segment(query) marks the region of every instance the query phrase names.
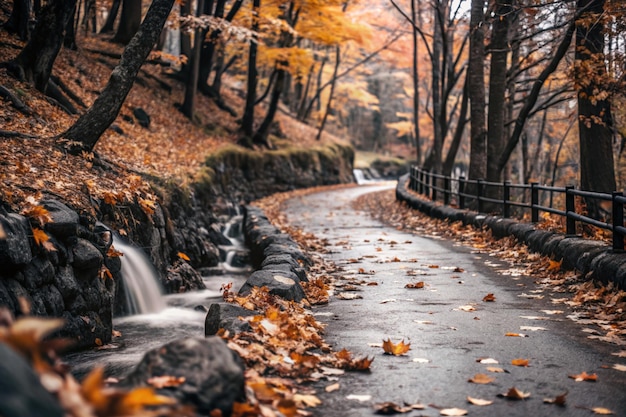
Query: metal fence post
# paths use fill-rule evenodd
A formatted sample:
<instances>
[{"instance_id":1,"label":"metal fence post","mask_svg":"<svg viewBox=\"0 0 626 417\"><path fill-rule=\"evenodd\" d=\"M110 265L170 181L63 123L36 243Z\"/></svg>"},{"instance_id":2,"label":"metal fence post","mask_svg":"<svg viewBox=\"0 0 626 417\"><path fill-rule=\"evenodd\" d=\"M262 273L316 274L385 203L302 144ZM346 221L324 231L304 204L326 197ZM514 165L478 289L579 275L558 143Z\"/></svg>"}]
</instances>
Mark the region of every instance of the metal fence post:
<instances>
[{"instance_id":1,"label":"metal fence post","mask_svg":"<svg viewBox=\"0 0 626 417\"><path fill-rule=\"evenodd\" d=\"M444 203L445 205L449 205L450 201L451 185L449 176L445 176L447 177L444 177Z\"/></svg>"},{"instance_id":2,"label":"metal fence post","mask_svg":"<svg viewBox=\"0 0 626 417\"><path fill-rule=\"evenodd\" d=\"M624 204L616 197L622 197L624 193L615 191L612 194L612 224L613 222L612 237L613 251L618 252L624 252L624 237L621 232L617 232L615 229L616 226L620 226L623 227L624 223Z\"/></svg>"},{"instance_id":3,"label":"metal fence post","mask_svg":"<svg viewBox=\"0 0 626 417\"><path fill-rule=\"evenodd\" d=\"M430 197L430 173L428 170L424 170L424 187L423 194L428 197Z\"/></svg>"},{"instance_id":4,"label":"metal fence post","mask_svg":"<svg viewBox=\"0 0 626 417\"><path fill-rule=\"evenodd\" d=\"M416 191L420 194L424 193L423 192L423 183L422 185L423 178L423 174L421 169L418 169L417 176L417 189Z\"/></svg>"},{"instance_id":5,"label":"metal fence post","mask_svg":"<svg viewBox=\"0 0 626 417\"><path fill-rule=\"evenodd\" d=\"M570 212L575 213L575 195L570 191L574 191L574 186L566 186L566 209L565 207L566 215L566 235L576 235L576 223L575 219L571 218L569 215Z\"/></svg>"},{"instance_id":6,"label":"metal fence post","mask_svg":"<svg viewBox=\"0 0 626 417\"><path fill-rule=\"evenodd\" d=\"M458 204L460 209L464 209L465 207L465 194L464 196L465 190L465 179L464 175L459 177L458 196Z\"/></svg>"},{"instance_id":7,"label":"metal fence post","mask_svg":"<svg viewBox=\"0 0 626 417\"><path fill-rule=\"evenodd\" d=\"M483 203L482 199L483 189L483 182L482 178L477 180L476 189L476 194L478 210L479 213L482 213L483 209Z\"/></svg>"},{"instance_id":8,"label":"metal fence post","mask_svg":"<svg viewBox=\"0 0 626 417\"><path fill-rule=\"evenodd\" d=\"M539 202L538 183L536 182L530 182L531 190L531 221L536 224L539 220L539 211L538 206Z\"/></svg>"},{"instance_id":9,"label":"metal fence post","mask_svg":"<svg viewBox=\"0 0 626 417\"><path fill-rule=\"evenodd\" d=\"M511 182L507 180L508 181L504 181L503 186L503 209L502 214L504 218L506 218L510 217L510 207L509 203L510 197L510 186Z\"/></svg>"},{"instance_id":10,"label":"metal fence post","mask_svg":"<svg viewBox=\"0 0 626 417\"><path fill-rule=\"evenodd\" d=\"M431 177L431 187L432 185L431 193L431 197L432 201L436 201L438 192L437 191L438 183L438 179L435 175L437 174L433 173Z\"/></svg>"}]
</instances>

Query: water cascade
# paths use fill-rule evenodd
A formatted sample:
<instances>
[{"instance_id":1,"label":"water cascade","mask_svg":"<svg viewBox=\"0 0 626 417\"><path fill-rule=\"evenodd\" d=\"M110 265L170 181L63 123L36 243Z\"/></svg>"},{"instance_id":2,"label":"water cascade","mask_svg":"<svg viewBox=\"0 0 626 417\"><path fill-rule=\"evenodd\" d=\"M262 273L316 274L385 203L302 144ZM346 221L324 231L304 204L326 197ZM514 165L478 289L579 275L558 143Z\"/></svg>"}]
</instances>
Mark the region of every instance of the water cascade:
<instances>
[{"instance_id":1,"label":"water cascade","mask_svg":"<svg viewBox=\"0 0 626 417\"><path fill-rule=\"evenodd\" d=\"M239 207L235 206L237 211L235 215L226 223L222 234L230 241L230 245L220 245L219 249L222 257L222 261L219 266L225 271L232 273L242 273L247 272L251 269L248 263L248 250L245 246L243 231L243 216L239 211Z\"/></svg>"},{"instance_id":2,"label":"water cascade","mask_svg":"<svg viewBox=\"0 0 626 417\"><path fill-rule=\"evenodd\" d=\"M166 308L166 303L163 297L161 288L159 275L148 258L141 250L126 243L116 236L114 243L115 248L124 254L121 258L121 273L123 280L124 290L126 297L127 311L131 314L139 314L156 313L161 311Z\"/></svg>"}]
</instances>

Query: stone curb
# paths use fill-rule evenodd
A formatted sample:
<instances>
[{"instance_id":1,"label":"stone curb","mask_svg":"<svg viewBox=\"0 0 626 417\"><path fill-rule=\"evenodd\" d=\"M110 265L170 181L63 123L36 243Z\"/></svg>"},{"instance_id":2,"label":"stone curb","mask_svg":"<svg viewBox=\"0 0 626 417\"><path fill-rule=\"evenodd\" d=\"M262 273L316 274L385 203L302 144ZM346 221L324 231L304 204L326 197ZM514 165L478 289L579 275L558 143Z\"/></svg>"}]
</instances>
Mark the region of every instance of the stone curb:
<instances>
[{"instance_id":1,"label":"stone curb","mask_svg":"<svg viewBox=\"0 0 626 417\"><path fill-rule=\"evenodd\" d=\"M281 233L279 229L272 225L261 208L250 206L244 206L244 234L253 266L257 269L248 279L239 291L240 294L248 294L254 286L268 286L270 294L278 295L288 300L299 302L306 297L299 282L308 282L306 270L312 263L310 257L300 249L298 245L289 235Z\"/></svg>"},{"instance_id":2,"label":"stone curb","mask_svg":"<svg viewBox=\"0 0 626 417\"><path fill-rule=\"evenodd\" d=\"M531 224L505 218L483 214L468 210L461 210L424 200L409 192L407 186L409 179L408 174L399 178L396 190L396 199L406 203L412 208L420 211L432 217L450 221L461 221L466 225L472 225L477 228L488 227L492 232L495 238L501 238L507 236L513 236L519 241L527 245L531 251L562 261L561 269L576 269L589 279L596 279L606 284L612 282L621 289L626 290L626 254L613 252L611 247L603 242L583 239L577 236L570 236L558 233L537 229Z\"/></svg>"}]
</instances>

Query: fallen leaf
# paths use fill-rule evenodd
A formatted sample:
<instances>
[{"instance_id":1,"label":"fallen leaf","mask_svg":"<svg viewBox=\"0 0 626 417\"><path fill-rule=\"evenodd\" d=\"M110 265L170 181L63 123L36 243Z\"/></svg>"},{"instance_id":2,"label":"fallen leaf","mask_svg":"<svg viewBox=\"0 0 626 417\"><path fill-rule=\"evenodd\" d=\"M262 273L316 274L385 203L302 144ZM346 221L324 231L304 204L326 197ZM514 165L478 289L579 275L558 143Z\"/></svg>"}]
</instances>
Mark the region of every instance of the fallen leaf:
<instances>
[{"instance_id":1,"label":"fallen leaf","mask_svg":"<svg viewBox=\"0 0 626 417\"><path fill-rule=\"evenodd\" d=\"M504 368L496 367L487 367L486 370L490 372L497 373L507 373L509 372L503 369Z\"/></svg>"},{"instance_id":2,"label":"fallen leaf","mask_svg":"<svg viewBox=\"0 0 626 417\"><path fill-rule=\"evenodd\" d=\"M528 335L523 334L519 333L515 333L509 332L505 334L505 336L510 337L528 337Z\"/></svg>"},{"instance_id":3,"label":"fallen leaf","mask_svg":"<svg viewBox=\"0 0 626 417\"><path fill-rule=\"evenodd\" d=\"M514 387L511 387L506 393L498 394L499 397L502 397L514 400L522 400L528 398L532 394L521 391Z\"/></svg>"},{"instance_id":4,"label":"fallen leaf","mask_svg":"<svg viewBox=\"0 0 626 417\"><path fill-rule=\"evenodd\" d=\"M621 350L623 351L617 352L612 353L612 355L624 358L625 356L626 358L626 352L625 350Z\"/></svg>"},{"instance_id":5,"label":"fallen leaf","mask_svg":"<svg viewBox=\"0 0 626 417\"><path fill-rule=\"evenodd\" d=\"M295 394L293 397L293 401L300 407L315 407L321 404L321 400L314 395L308 394Z\"/></svg>"},{"instance_id":6,"label":"fallen leaf","mask_svg":"<svg viewBox=\"0 0 626 417\"><path fill-rule=\"evenodd\" d=\"M179 251L177 254L177 256L181 259L186 261L190 261L190 260L189 256L184 253Z\"/></svg>"},{"instance_id":7,"label":"fallen leaf","mask_svg":"<svg viewBox=\"0 0 626 417\"><path fill-rule=\"evenodd\" d=\"M548 329L543 327L533 326L520 326L520 330L531 331L547 331Z\"/></svg>"},{"instance_id":8,"label":"fallen leaf","mask_svg":"<svg viewBox=\"0 0 626 417\"><path fill-rule=\"evenodd\" d=\"M467 312L471 312L476 311L476 308L474 306L470 305L465 305L457 308L456 310L459 310Z\"/></svg>"},{"instance_id":9,"label":"fallen leaf","mask_svg":"<svg viewBox=\"0 0 626 417\"><path fill-rule=\"evenodd\" d=\"M495 301L495 297L493 293L488 293L483 299L484 302L493 302Z\"/></svg>"},{"instance_id":10,"label":"fallen leaf","mask_svg":"<svg viewBox=\"0 0 626 417\"><path fill-rule=\"evenodd\" d=\"M421 363L428 363L431 362L427 359L423 358L414 358L413 357L412 362Z\"/></svg>"},{"instance_id":11,"label":"fallen leaf","mask_svg":"<svg viewBox=\"0 0 626 417\"><path fill-rule=\"evenodd\" d=\"M483 364L497 364L499 363L496 359L490 358L479 358L475 361Z\"/></svg>"},{"instance_id":12,"label":"fallen leaf","mask_svg":"<svg viewBox=\"0 0 626 417\"><path fill-rule=\"evenodd\" d=\"M553 315L562 314L565 312L561 310L542 310L540 311L548 315Z\"/></svg>"},{"instance_id":13,"label":"fallen leaf","mask_svg":"<svg viewBox=\"0 0 626 417\"><path fill-rule=\"evenodd\" d=\"M180 385L184 383L186 379L185 377L177 377L166 375L158 376L149 378L146 382L150 385L158 389L169 387L175 387Z\"/></svg>"},{"instance_id":14,"label":"fallen leaf","mask_svg":"<svg viewBox=\"0 0 626 417\"><path fill-rule=\"evenodd\" d=\"M472 383L479 384L488 384L496 380L495 379L495 378L490 377L486 374L478 373L467 381Z\"/></svg>"},{"instance_id":15,"label":"fallen leaf","mask_svg":"<svg viewBox=\"0 0 626 417\"><path fill-rule=\"evenodd\" d=\"M351 394L347 396L346 395L346 399L360 401L358 402L363 402L370 401L371 399L371 395L361 395Z\"/></svg>"},{"instance_id":16,"label":"fallen leaf","mask_svg":"<svg viewBox=\"0 0 626 417\"><path fill-rule=\"evenodd\" d=\"M409 283L405 285L405 288L418 289L424 288L425 283L422 281L414 283Z\"/></svg>"},{"instance_id":17,"label":"fallen leaf","mask_svg":"<svg viewBox=\"0 0 626 417\"><path fill-rule=\"evenodd\" d=\"M426 407L422 404L405 404L402 406L392 402L386 402L382 403L374 404L375 414L388 415L403 413L407 413L416 410L422 410Z\"/></svg>"},{"instance_id":18,"label":"fallen leaf","mask_svg":"<svg viewBox=\"0 0 626 417\"><path fill-rule=\"evenodd\" d=\"M467 400L468 402L474 405L481 406L487 406L493 404L493 401L475 398L469 397L468 395Z\"/></svg>"},{"instance_id":19,"label":"fallen leaf","mask_svg":"<svg viewBox=\"0 0 626 417\"><path fill-rule=\"evenodd\" d=\"M428 265L428 268L432 269L436 269L439 268L439 265L434 265L435 264L431 265Z\"/></svg>"},{"instance_id":20,"label":"fallen leaf","mask_svg":"<svg viewBox=\"0 0 626 417\"><path fill-rule=\"evenodd\" d=\"M626 372L626 365L618 364L614 364L612 368L616 370L622 371Z\"/></svg>"},{"instance_id":21,"label":"fallen leaf","mask_svg":"<svg viewBox=\"0 0 626 417\"><path fill-rule=\"evenodd\" d=\"M398 300L391 298L393 299L386 299L381 301L380 304L384 304L392 302L396 302Z\"/></svg>"},{"instance_id":22,"label":"fallen leaf","mask_svg":"<svg viewBox=\"0 0 626 417\"><path fill-rule=\"evenodd\" d=\"M337 383L332 384L325 387L325 391L328 393L336 391L339 389L340 389L340 385L337 381Z\"/></svg>"},{"instance_id":23,"label":"fallen leaf","mask_svg":"<svg viewBox=\"0 0 626 417\"><path fill-rule=\"evenodd\" d=\"M463 416L467 415L467 410L462 409L458 408L452 408L448 409L444 409L440 410L440 415L445 416Z\"/></svg>"},{"instance_id":24,"label":"fallen leaf","mask_svg":"<svg viewBox=\"0 0 626 417\"><path fill-rule=\"evenodd\" d=\"M514 359L511 361L512 365L517 366L524 367L528 367L529 365L529 361L528 359L524 359L518 358L519 359Z\"/></svg>"},{"instance_id":25,"label":"fallen leaf","mask_svg":"<svg viewBox=\"0 0 626 417\"><path fill-rule=\"evenodd\" d=\"M543 402L545 403L558 405L561 406L565 406L566 400L567 392L564 393L559 395L554 398L544 398Z\"/></svg>"},{"instance_id":26,"label":"fallen leaf","mask_svg":"<svg viewBox=\"0 0 626 417\"><path fill-rule=\"evenodd\" d=\"M555 272L560 270L563 260L557 261L553 260L549 260L549 264L547 268L547 271L551 271Z\"/></svg>"},{"instance_id":27,"label":"fallen leaf","mask_svg":"<svg viewBox=\"0 0 626 417\"><path fill-rule=\"evenodd\" d=\"M603 415L611 415L615 414L609 409L600 407L596 407L591 409L594 413L594 414Z\"/></svg>"},{"instance_id":28,"label":"fallen leaf","mask_svg":"<svg viewBox=\"0 0 626 417\"><path fill-rule=\"evenodd\" d=\"M573 379L577 382L587 381L590 382L597 382L597 374L593 373L594 374L587 374L584 370L581 374L575 375L569 375L569 378Z\"/></svg>"},{"instance_id":29,"label":"fallen leaf","mask_svg":"<svg viewBox=\"0 0 626 417\"><path fill-rule=\"evenodd\" d=\"M385 354L397 356L403 355L407 353L410 349L410 343L406 344L404 343L404 339L397 344L393 344L390 339L386 339L388 340L383 340L383 349Z\"/></svg>"},{"instance_id":30,"label":"fallen leaf","mask_svg":"<svg viewBox=\"0 0 626 417\"><path fill-rule=\"evenodd\" d=\"M460 273L464 272L464 269L459 267L455 267L453 270L453 272Z\"/></svg>"},{"instance_id":31,"label":"fallen leaf","mask_svg":"<svg viewBox=\"0 0 626 417\"><path fill-rule=\"evenodd\" d=\"M362 299L363 297L359 294L354 293L340 292L342 293L338 293L336 296L337 299L345 300L349 300Z\"/></svg>"}]
</instances>

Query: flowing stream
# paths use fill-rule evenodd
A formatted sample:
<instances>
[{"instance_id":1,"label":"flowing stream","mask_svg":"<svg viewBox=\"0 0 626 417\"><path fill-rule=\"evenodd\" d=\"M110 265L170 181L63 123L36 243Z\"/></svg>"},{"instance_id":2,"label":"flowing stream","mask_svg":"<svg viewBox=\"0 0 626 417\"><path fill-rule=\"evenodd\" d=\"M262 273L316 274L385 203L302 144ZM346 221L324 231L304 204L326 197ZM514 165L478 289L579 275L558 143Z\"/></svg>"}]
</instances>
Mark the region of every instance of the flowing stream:
<instances>
[{"instance_id":1,"label":"flowing stream","mask_svg":"<svg viewBox=\"0 0 626 417\"><path fill-rule=\"evenodd\" d=\"M222 300L221 287L230 283L235 290L241 287L249 275L250 267L245 264L247 250L243 242L241 221L243 216L237 214L228 223L222 233L231 241L231 245L220 245L220 252L223 258L220 264L220 275L202 276L207 289L177 294L163 295L160 286L158 274L143 252L139 249L115 239L115 247L124 254L122 258L122 274L127 296L128 305L134 314L113 319L113 329L122 335L114 337L111 343L91 350L69 354L64 357L75 375L80 378L96 366L104 366L106 376L122 377L132 370L147 351L160 346L173 340L188 337L202 337L204 333L204 322L208 305Z\"/></svg>"}]
</instances>

